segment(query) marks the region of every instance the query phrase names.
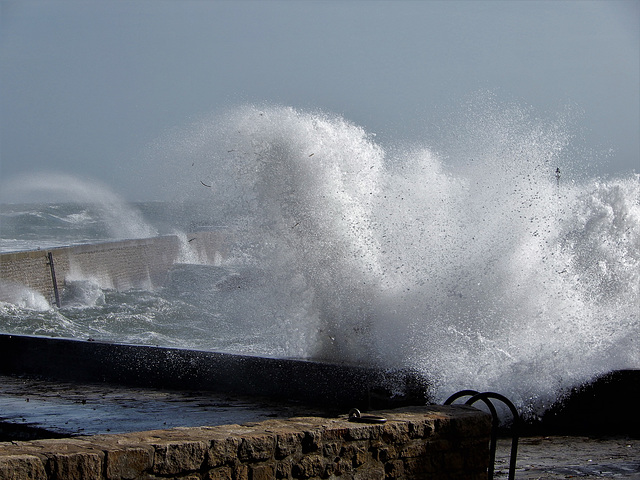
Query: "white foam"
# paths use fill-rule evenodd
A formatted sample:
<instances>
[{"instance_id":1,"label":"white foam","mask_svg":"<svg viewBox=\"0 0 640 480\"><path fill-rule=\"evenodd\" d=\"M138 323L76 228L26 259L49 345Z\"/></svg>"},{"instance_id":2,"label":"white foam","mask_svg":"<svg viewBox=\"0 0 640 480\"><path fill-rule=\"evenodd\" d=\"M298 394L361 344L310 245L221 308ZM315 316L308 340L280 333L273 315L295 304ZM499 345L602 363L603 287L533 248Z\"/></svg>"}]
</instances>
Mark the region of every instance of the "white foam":
<instances>
[{"instance_id":1,"label":"white foam","mask_svg":"<svg viewBox=\"0 0 640 480\"><path fill-rule=\"evenodd\" d=\"M29 310L40 311L47 311L52 308L48 301L42 294L25 286L0 280L0 303L10 304L10 305Z\"/></svg>"},{"instance_id":2,"label":"white foam","mask_svg":"<svg viewBox=\"0 0 640 480\"><path fill-rule=\"evenodd\" d=\"M389 155L364 130L338 117L281 107L247 107L199 123L171 137L172 158L180 158L180 191L193 198L201 195L235 231L239 256L267 273L273 286L268 306L262 298L243 303L245 317L258 318L277 305L282 344L273 348L281 353L418 368L435 380L440 397L462 388L494 390L510 395L520 405L545 402L563 389L614 368L640 368L639 271L639 186L637 177L614 180L582 180L565 120L541 121L519 107L493 107L469 116L439 151L412 147Z\"/></svg>"}]
</instances>

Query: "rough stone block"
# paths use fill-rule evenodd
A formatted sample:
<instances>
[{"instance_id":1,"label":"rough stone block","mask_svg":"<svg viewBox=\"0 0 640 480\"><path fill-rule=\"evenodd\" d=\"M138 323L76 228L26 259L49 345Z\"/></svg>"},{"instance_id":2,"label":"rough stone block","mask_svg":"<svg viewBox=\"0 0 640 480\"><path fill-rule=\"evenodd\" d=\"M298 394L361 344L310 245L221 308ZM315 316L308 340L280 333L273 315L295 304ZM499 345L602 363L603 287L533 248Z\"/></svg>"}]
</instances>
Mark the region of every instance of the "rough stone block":
<instances>
[{"instance_id":1,"label":"rough stone block","mask_svg":"<svg viewBox=\"0 0 640 480\"><path fill-rule=\"evenodd\" d=\"M292 472L295 478L308 479L308 478L320 476L324 470L325 465L325 461L324 457L317 455L308 455L301 458L301 460L293 466Z\"/></svg>"},{"instance_id":2,"label":"rough stone block","mask_svg":"<svg viewBox=\"0 0 640 480\"><path fill-rule=\"evenodd\" d=\"M424 442L415 441L411 443L404 446L400 451L399 456L402 458L415 458L425 456L427 451L428 447Z\"/></svg>"},{"instance_id":3,"label":"rough stone block","mask_svg":"<svg viewBox=\"0 0 640 480\"><path fill-rule=\"evenodd\" d=\"M59 453L53 452L45 454L48 457L46 469L50 472L50 478L56 480L84 480L90 478L101 478L102 472L104 453L100 452L78 451L80 452L69 452Z\"/></svg>"},{"instance_id":4,"label":"rough stone block","mask_svg":"<svg viewBox=\"0 0 640 480\"><path fill-rule=\"evenodd\" d=\"M389 445L384 443L380 443L371 447L370 450L374 459L380 461L384 463L394 459L398 459L398 453L396 447L393 445Z\"/></svg>"},{"instance_id":5,"label":"rough stone block","mask_svg":"<svg viewBox=\"0 0 640 480\"><path fill-rule=\"evenodd\" d=\"M292 474L292 470L293 464L289 461L282 462L278 462L276 465L275 478L282 479L289 479Z\"/></svg>"},{"instance_id":6,"label":"rough stone block","mask_svg":"<svg viewBox=\"0 0 640 480\"><path fill-rule=\"evenodd\" d=\"M353 480L385 480L385 472L384 465L380 463L376 462L370 462L357 469L354 473Z\"/></svg>"},{"instance_id":7,"label":"rough stone block","mask_svg":"<svg viewBox=\"0 0 640 480\"><path fill-rule=\"evenodd\" d=\"M203 465L207 457L208 446L204 442L200 441L191 442L189 441L179 441L160 444L154 444L155 452L155 457L153 471L155 474L169 475L199 470Z\"/></svg>"},{"instance_id":8,"label":"rough stone block","mask_svg":"<svg viewBox=\"0 0 640 480\"><path fill-rule=\"evenodd\" d=\"M249 469L248 465L240 464L239 463L234 470L233 475L234 480L249 480Z\"/></svg>"},{"instance_id":9,"label":"rough stone block","mask_svg":"<svg viewBox=\"0 0 640 480\"><path fill-rule=\"evenodd\" d=\"M409 435L412 439L419 438L421 439L429 437L433 433L434 429L433 421L427 419L417 421L408 421L409 431Z\"/></svg>"},{"instance_id":10,"label":"rough stone block","mask_svg":"<svg viewBox=\"0 0 640 480\"><path fill-rule=\"evenodd\" d=\"M341 423L339 424L332 424L327 427L323 432L322 436L324 441L331 441L340 440L345 439L349 430L349 425L345 425Z\"/></svg>"},{"instance_id":11,"label":"rough stone block","mask_svg":"<svg viewBox=\"0 0 640 480\"><path fill-rule=\"evenodd\" d=\"M208 471L204 477L205 480L233 480L232 469L229 467L221 467Z\"/></svg>"},{"instance_id":12,"label":"rough stone block","mask_svg":"<svg viewBox=\"0 0 640 480\"><path fill-rule=\"evenodd\" d=\"M404 460L404 466L405 478L414 478L418 479L425 478L430 478L430 475L439 471L438 469L434 469L430 458L424 457L418 457L416 458L409 458Z\"/></svg>"},{"instance_id":13,"label":"rough stone block","mask_svg":"<svg viewBox=\"0 0 640 480\"><path fill-rule=\"evenodd\" d=\"M458 410L457 415L449 420L449 426L454 429L459 437L466 437L477 436L482 430L491 425L491 418L490 414L483 412L479 415L477 409L473 407L464 405L456 406L452 407Z\"/></svg>"},{"instance_id":14,"label":"rough stone block","mask_svg":"<svg viewBox=\"0 0 640 480\"><path fill-rule=\"evenodd\" d=\"M385 464L385 474L387 479L392 480L399 479L403 478L405 473L404 468L404 464L402 460L393 460Z\"/></svg>"},{"instance_id":15,"label":"rough stone block","mask_svg":"<svg viewBox=\"0 0 640 480\"><path fill-rule=\"evenodd\" d=\"M302 449L302 453L305 454L316 451L320 449L323 438L322 432L315 430L309 430L304 432L304 436L301 443Z\"/></svg>"},{"instance_id":16,"label":"rough stone block","mask_svg":"<svg viewBox=\"0 0 640 480\"><path fill-rule=\"evenodd\" d=\"M44 465L39 457L32 455L9 455L11 456L0 457L0 478L4 480L46 480L47 476Z\"/></svg>"},{"instance_id":17,"label":"rough stone block","mask_svg":"<svg viewBox=\"0 0 640 480\"><path fill-rule=\"evenodd\" d=\"M457 442L457 438L452 440L445 438L437 437L431 440L428 440L424 443L429 450L430 451L435 451L440 452L450 450L455 447Z\"/></svg>"},{"instance_id":18,"label":"rough stone block","mask_svg":"<svg viewBox=\"0 0 640 480\"><path fill-rule=\"evenodd\" d=\"M359 446L361 447L356 447L354 450L354 455L352 458L352 460L354 467L357 467L364 464L368 461L368 453L365 447Z\"/></svg>"},{"instance_id":19,"label":"rough stone block","mask_svg":"<svg viewBox=\"0 0 640 480\"><path fill-rule=\"evenodd\" d=\"M348 429L347 440L362 440L377 439L382 436L383 429L383 425L358 424L354 424Z\"/></svg>"},{"instance_id":20,"label":"rough stone block","mask_svg":"<svg viewBox=\"0 0 640 480\"><path fill-rule=\"evenodd\" d=\"M348 444L343 446L340 453L340 457L345 461L350 462L354 467L358 467L367 461L368 452L366 447L364 445Z\"/></svg>"},{"instance_id":21,"label":"rough stone block","mask_svg":"<svg viewBox=\"0 0 640 480\"><path fill-rule=\"evenodd\" d=\"M229 436L229 437L213 439L207 453L207 465L210 467L215 467L226 464L232 464L238 460L238 451L241 440L236 437Z\"/></svg>"},{"instance_id":22,"label":"rough stone block","mask_svg":"<svg viewBox=\"0 0 640 480\"><path fill-rule=\"evenodd\" d=\"M322 448L323 455L330 458L332 457L336 457L340 454L341 448L342 447L341 443L335 442L328 442L330 443L325 443Z\"/></svg>"},{"instance_id":23,"label":"rough stone block","mask_svg":"<svg viewBox=\"0 0 640 480\"><path fill-rule=\"evenodd\" d=\"M382 437L388 443L397 444L401 444L406 443L410 440L409 431L409 424L404 422L394 422L392 423L388 423L383 426L383 430Z\"/></svg>"},{"instance_id":24,"label":"rough stone block","mask_svg":"<svg viewBox=\"0 0 640 480\"><path fill-rule=\"evenodd\" d=\"M276 437L275 458L282 459L295 453L302 450L302 440L304 437L304 433L293 431L287 431L285 432L279 432Z\"/></svg>"},{"instance_id":25,"label":"rough stone block","mask_svg":"<svg viewBox=\"0 0 640 480\"><path fill-rule=\"evenodd\" d=\"M273 458L275 451L275 445L276 439L274 435L255 435L242 438L238 452L239 459L244 462L246 461L250 462L267 460Z\"/></svg>"},{"instance_id":26,"label":"rough stone block","mask_svg":"<svg viewBox=\"0 0 640 480\"><path fill-rule=\"evenodd\" d=\"M139 447L134 447L130 448L113 450L107 450L105 459L106 473L107 479L111 480L122 479L133 479L138 478L146 471L150 471L153 466L154 453L151 448Z\"/></svg>"},{"instance_id":27,"label":"rough stone block","mask_svg":"<svg viewBox=\"0 0 640 480\"><path fill-rule=\"evenodd\" d=\"M268 464L264 464L262 465L250 466L250 480L273 480L275 474L275 470L274 465Z\"/></svg>"},{"instance_id":28,"label":"rough stone block","mask_svg":"<svg viewBox=\"0 0 640 480\"><path fill-rule=\"evenodd\" d=\"M339 457L335 459L330 465L331 469L333 475L338 476L345 475L353 471L353 467L351 462L346 462ZM329 471L329 469L326 470Z\"/></svg>"}]
</instances>

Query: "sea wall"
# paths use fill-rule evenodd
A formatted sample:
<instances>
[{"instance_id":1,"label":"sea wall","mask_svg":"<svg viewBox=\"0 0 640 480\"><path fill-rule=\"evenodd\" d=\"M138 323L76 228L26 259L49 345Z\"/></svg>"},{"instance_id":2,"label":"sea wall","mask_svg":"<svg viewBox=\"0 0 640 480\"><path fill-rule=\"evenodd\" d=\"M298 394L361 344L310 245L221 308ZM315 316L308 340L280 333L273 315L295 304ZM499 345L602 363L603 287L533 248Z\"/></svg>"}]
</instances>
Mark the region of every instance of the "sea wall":
<instances>
[{"instance_id":1,"label":"sea wall","mask_svg":"<svg viewBox=\"0 0 640 480\"><path fill-rule=\"evenodd\" d=\"M52 304L56 304L54 278L59 289L64 288L65 283L76 280L90 280L102 288L108 288L122 291L133 288L148 288L163 284L170 266L179 261L194 261L204 263L214 263L223 255L224 247L223 235L216 232L200 232L188 235L183 241L174 235L142 239L127 240L53 248L44 250L29 251L0 254L0 280L5 283L25 286L44 295Z\"/></svg>"},{"instance_id":2,"label":"sea wall","mask_svg":"<svg viewBox=\"0 0 640 480\"><path fill-rule=\"evenodd\" d=\"M467 480L486 479L489 457L490 416L470 407L424 406L375 413L388 419L384 424L352 423L345 417L335 418L303 417L241 425L190 428L24 442L0 443L0 478L9 480L16 479L148 479L182 478L192 480L342 479L454 479Z\"/></svg>"},{"instance_id":3,"label":"sea wall","mask_svg":"<svg viewBox=\"0 0 640 480\"><path fill-rule=\"evenodd\" d=\"M302 402L345 411L351 408L376 409L410 405L423 405L429 401L427 381L412 370L398 370L286 358L265 357L151 346L131 345L72 339L0 334L0 375L27 375L54 380L125 385L136 387L199 391L228 392Z\"/></svg>"}]
</instances>

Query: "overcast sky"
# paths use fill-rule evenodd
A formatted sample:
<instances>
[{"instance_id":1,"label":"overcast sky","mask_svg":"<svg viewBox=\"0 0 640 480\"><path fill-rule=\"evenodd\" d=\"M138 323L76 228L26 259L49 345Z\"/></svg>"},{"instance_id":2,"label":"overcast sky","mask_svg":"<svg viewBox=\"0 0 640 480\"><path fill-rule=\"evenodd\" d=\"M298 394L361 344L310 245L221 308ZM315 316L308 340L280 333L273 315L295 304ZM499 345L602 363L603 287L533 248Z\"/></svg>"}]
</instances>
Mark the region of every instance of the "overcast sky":
<instances>
[{"instance_id":1,"label":"overcast sky","mask_svg":"<svg viewBox=\"0 0 640 480\"><path fill-rule=\"evenodd\" d=\"M600 174L621 174L640 169L640 1L392 1L260 1L62 1L0 0L0 52L1 174L3 180L22 173L52 171L99 179L121 194L133 196L134 183L127 169L148 145L173 127L184 126L204 115L241 104L266 102L338 114L374 133L379 142L420 141L442 114L472 93L488 89L506 101L530 106L541 112L560 111L566 104L582 112L579 126L587 132L587 146L598 152L614 149L610 159L595 167Z\"/></svg>"}]
</instances>

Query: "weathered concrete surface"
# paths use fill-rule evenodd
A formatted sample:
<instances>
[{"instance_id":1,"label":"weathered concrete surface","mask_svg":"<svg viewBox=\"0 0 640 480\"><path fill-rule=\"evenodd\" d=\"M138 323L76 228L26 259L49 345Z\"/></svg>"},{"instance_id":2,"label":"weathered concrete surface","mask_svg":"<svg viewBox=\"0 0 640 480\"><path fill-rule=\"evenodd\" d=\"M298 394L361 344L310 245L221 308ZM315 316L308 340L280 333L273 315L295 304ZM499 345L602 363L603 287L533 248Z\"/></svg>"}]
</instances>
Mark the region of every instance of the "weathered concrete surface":
<instances>
[{"instance_id":1,"label":"weathered concrete surface","mask_svg":"<svg viewBox=\"0 0 640 480\"><path fill-rule=\"evenodd\" d=\"M581 480L610 479L627 480L640 480L640 440L625 436L611 437L564 436L534 436L522 438L519 444L515 477L519 480L564 480L568 478L577 478ZM500 438L498 444L494 479L508 479L509 454L511 445L510 440Z\"/></svg>"},{"instance_id":2,"label":"weathered concrete surface","mask_svg":"<svg viewBox=\"0 0 640 480\"><path fill-rule=\"evenodd\" d=\"M300 417L283 420L271 420L253 424L160 430L117 435L103 435L71 439L45 440L26 442L0 443L0 479L64 479L89 478L102 479L171 478L210 479L317 479L324 478L359 479L486 479L488 460L488 442L491 425L490 416L470 407L424 406L376 413L388 418L385 424L365 424L349 422L346 417L336 418Z\"/></svg>"}]
</instances>

